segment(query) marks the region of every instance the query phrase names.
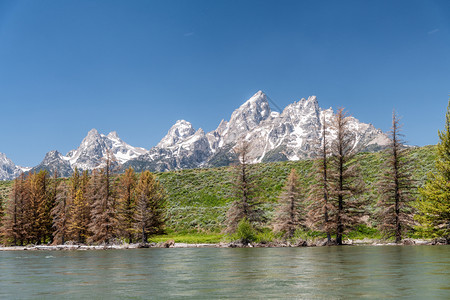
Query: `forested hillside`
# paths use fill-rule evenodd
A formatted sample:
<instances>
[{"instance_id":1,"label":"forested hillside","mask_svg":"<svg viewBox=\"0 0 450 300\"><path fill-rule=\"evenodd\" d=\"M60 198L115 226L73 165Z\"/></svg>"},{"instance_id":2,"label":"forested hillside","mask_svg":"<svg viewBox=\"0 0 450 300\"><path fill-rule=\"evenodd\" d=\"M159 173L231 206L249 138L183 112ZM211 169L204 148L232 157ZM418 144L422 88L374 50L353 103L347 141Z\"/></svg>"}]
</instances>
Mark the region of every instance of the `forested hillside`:
<instances>
[{"instance_id":1,"label":"forested hillside","mask_svg":"<svg viewBox=\"0 0 450 300\"><path fill-rule=\"evenodd\" d=\"M233 189L234 173L232 167L220 167L222 168L194 169L166 172L156 174L166 191L167 199L167 230L177 232L191 231L210 232L217 232L223 230L226 212L233 200ZM257 179L256 189L259 199L264 203L265 217L269 224L272 218L276 201L285 183L287 177L292 168L296 169L303 187L307 192L312 182L312 160L307 160L265 163L252 165L252 172ZM367 191L362 196L369 200L369 211L373 212L378 199L376 186L382 161L381 152L376 153L360 153L356 157L360 164ZM423 184L429 171L434 170L435 146L427 146L416 148L410 148L409 156L413 165L414 177L419 187ZM0 198L7 200L12 187L12 181L0 181ZM368 224L376 225L376 220L369 217Z\"/></svg>"}]
</instances>

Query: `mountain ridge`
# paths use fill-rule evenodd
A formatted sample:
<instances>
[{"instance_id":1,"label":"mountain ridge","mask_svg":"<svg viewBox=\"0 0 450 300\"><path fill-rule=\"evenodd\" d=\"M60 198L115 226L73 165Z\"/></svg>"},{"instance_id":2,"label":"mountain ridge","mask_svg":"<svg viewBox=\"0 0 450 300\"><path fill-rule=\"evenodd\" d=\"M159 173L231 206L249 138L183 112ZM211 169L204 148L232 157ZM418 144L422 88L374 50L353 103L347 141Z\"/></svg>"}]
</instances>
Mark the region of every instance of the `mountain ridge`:
<instances>
[{"instance_id":1,"label":"mountain ridge","mask_svg":"<svg viewBox=\"0 0 450 300\"><path fill-rule=\"evenodd\" d=\"M133 167L137 171L147 170L162 171L192 168L222 166L228 165L236 159L233 148L239 139L244 139L253 143L249 155L253 163L261 162L304 159L314 155L314 142L320 140L323 118L329 121L333 113L332 108L321 110L316 96L310 96L289 104L280 113L271 110L267 97L262 91L258 91L231 114L230 119L221 121L216 129L206 133L201 128L196 129L187 120L178 120L156 146L148 150L140 147L133 147L119 138L117 132L113 131L106 135L100 133L95 129L91 129L77 148L64 155L55 150L48 152L41 163L30 171L48 170L51 174L57 169L60 176L69 176L75 168L82 170L92 170L103 166L105 157L108 151L113 154L121 168ZM350 126L355 137L355 146L358 150L374 151L385 148L389 141L386 134L369 123L363 123L350 116ZM0 180L12 179L26 169L15 166L11 161L2 160L0 155ZM328 131L333 136L333 130Z\"/></svg>"}]
</instances>

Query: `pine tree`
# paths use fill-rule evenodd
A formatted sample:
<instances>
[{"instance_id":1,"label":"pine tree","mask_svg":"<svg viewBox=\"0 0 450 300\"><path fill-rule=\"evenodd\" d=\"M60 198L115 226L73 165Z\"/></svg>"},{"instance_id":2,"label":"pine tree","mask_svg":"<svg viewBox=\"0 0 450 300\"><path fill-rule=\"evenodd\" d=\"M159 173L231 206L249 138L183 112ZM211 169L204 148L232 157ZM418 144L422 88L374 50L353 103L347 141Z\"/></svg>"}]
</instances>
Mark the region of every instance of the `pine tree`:
<instances>
[{"instance_id":1,"label":"pine tree","mask_svg":"<svg viewBox=\"0 0 450 300\"><path fill-rule=\"evenodd\" d=\"M327 127L327 122L324 114L322 121L322 132L321 143L317 143L319 144L318 158L314 160L313 168L315 175L315 183L312 184L309 194L309 200L310 204L308 207L308 223L311 228L326 232L327 238L327 242L331 244L331 234L336 226L332 221L331 215L333 214L333 206L329 200L329 193L330 185L328 175L329 156L330 154Z\"/></svg>"},{"instance_id":2,"label":"pine tree","mask_svg":"<svg viewBox=\"0 0 450 300\"><path fill-rule=\"evenodd\" d=\"M349 122L350 118L341 107L338 111L334 118L332 125L336 133L336 138L332 141L331 148L331 154L329 171L330 185L330 201L333 202L335 214L333 222L336 224L336 244L342 245L343 234L360 222L360 217L364 211L361 199L358 198L364 190L364 183L361 178L361 174L359 165L354 158L356 153L355 144L355 138L349 127Z\"/></svg>"},{"instance_id":3,"label":"pine tree","mask_svg":"<svg viewBox=\"0 0 450 300\"><path fill-rule=\"evenodd\" d=\"M48 174L45 170L38 173L32 173L26 178L28 197L28 202L25 208L26 216L25 230L27 234L27 240L38 244L45 242L46 234L47 224L50 219L50 213L48 197L49 197L49 181Z\"/></svg>"},{"instance_id":4,"label":"pine tree","mask_svg":"<svg viewBox=\"0 0 450 300\"><path fill-rule=\"evenodd\" d=\"M236 200L231 205L231 206L227 212L227 232L231 233L236 231L237 226L242 219L246 218L249 222L254 223L260 221L262 213L258 206L260 204L256 196L255 187L255 176L252 171L249 155L250 149L251 148L250 143L244 140L240 140L234 150L238 157L238 164L234 167L235 179L233 190Z\"/></svg>"},{"instance_id":5,"label":"pine tree","mask_svg":"<svg viewBox=\"0 0 450 300\"><path fill-rule=\"evenodd\" d=\"M48 218L45 223L46 226L45 231L45 240L49 240L49 243L53 243L54 231L54 225L53 214L52 212L56 205L56 201L58 192L58 186L60 185L60 181L58 179L58 171L55 169L53 172L53 176L50 181L50 186L47 199L47 210L46 214Z\"/></svg>"},{"instance_id":6,"label":"pine tree","mask_svg":"<svg viewBox=\"0 0 450 300\"><path fill-rule=\"evenodd\" d=\"M436 237L445 237L450 240L450 100L449 102L446 114L445 130L438 132L440 141L437 146L436 171L428 173L426 184L419 190L421 197L417 205L419 212L417 219L421 224L424 231Z\"/></svg>"},{"instance_id":7,"label":"pine tree","mask_svg":"<svg viewBox=\"0 0 450 300\"><path fill-rule=\"evenodd\" d=\"M378 204L380 208L379 215L380 223L379 227L386 237L395 237L396 244L400 242L404 233L414 225L413 216L412 201L414 200L413 193L415 189L412 178L411 167L411 163L407 158L407 149L403 147L404 141L400 138L403 136L400 132L401 127L397 114L393 110L392 119L392 125L390 133L390 143L389 148L384 154L384 172L379 183L379 192L380 198Z\"/></svg>"},{"instance_id":8,"label":"pine tree","mask_svg":"<svg viewBox=\"0 0 450 300\"><path fill-rule=\"evenodd\" d=\"M25 207L27 204L26 178L23 172L19 177L14 180L13 187L11 194L10 199L7 204L5 216L2 230L5 242L5 243L15 245L23 245L26 239L25 222L26 222L25 215Z\"/></svg>"},{"instance_id":9,"label":"pine tree","mask_svg":"<svg viewBox=\"0 0 450 300\"><path fill-rule=\"evenodd\" d=\"M279 198L279 204L275 212L274 225L274 232L284 232L286 238L291 238L294 236L295 230L301 227L304 227L305 217L304 195L300 187L299 178L295 169L292 169L287 179L287 182Z\"/></svg>"},{"instance_id":10,"label":"pine tree","mask_svg":"<svg viewBox=\"0 0 450 300\"><path fill-rule=\"evenodd\" d=\"M83 171L81 177L77 168L70 179L67 189L67 197L65 205L66 209L66 213L65 217L67 221L66 225L67 229L67 234L66 239L77 241L79 243L85 243L90 235L89 229L90 217L90 200L88 196L89 178L88 171ZM61 205L61 210L65 203L58 203ZM60 195L63 201L64 194Z\"/></svg>"},{"instance_id":11,"label":"pine tree","mask_svg":"<svg viewBox=\"0 0 450 300\"><path fill-rule=\"evenodd\" d=\"M108 150L105 166L101 171L92 173L89 196L92 200L91 220L89 228L92 233L90 240L96 243L104 243L109 244L117 236L118 226L116 201L114 193L114 187L111 179L113 163L114 159L111 153Z\"/></svg>"},{"instance_id":12,"label":"pine tree","mask_svg":"<svg viewBox=\"0 0 450 300\"><path fill-rule=\"evenodd\" d=\"M118 209L120 224L120 230L123 236L128 239L129 244L133 242L133 236L135 231L134 226L134 215L136 208L135 189L137 178L136 174L132 168L128 168L122 176L121 174L119 181L118 193L119 211Z\"/></svg>"},{"instance_id":13,"label":"pine tree","mask_svg":"<svg viewBox=\"0 0 450 300\"><path fill-rule=\"evenodd\" d=\"M165 199L163 187L152 173L148 171L145 171L141 174L135 190L136 198L136 208L134 216L134 221L135 227L140 236L142 243L146 243L149 235L163 232L164 220Z\"/></svg>"},{"instance_id":14,"label":"pine tree","mask_svg":"<svg viewBox=\"0 0 450 300\"><path fill-rule=\"evenodd\" d=\"M63 244L67 241L69 229L69 215L70 206L69 201L70 198L69 193L69 189L66 183L64 182L59 183L55 182L56 191L55 204L54 208L51 210L54 231L53 232L53 243L58 244Z\"/></svg>"}]
</instances>

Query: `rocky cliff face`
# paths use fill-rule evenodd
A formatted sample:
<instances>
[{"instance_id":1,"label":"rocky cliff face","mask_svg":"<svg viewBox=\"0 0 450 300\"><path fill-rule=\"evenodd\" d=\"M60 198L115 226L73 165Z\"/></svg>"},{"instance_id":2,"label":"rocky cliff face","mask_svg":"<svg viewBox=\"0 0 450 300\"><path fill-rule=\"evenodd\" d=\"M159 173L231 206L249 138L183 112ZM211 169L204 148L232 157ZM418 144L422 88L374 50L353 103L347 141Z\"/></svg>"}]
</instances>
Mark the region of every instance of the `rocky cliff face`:
<instances>
[{"instance_id":1,"label":"rocky cliff face","mask_svg":"<svg viewBox=\"0 0 450 300\"><path fill-rule=\"evenodd\" d=\"M129 145L120 139L115 131L105 135L101 134L95 129L91 129L78 148L64 156L56 151L49 152L41 163L31 170L36 171L43 169L53 172L56 168L61 176L69 176L75 168L82 170L90 170L102 167L108 150L123 168L132 167L137 171L147 170L160 171L228 165L236 160L233 148L239 139L245 139L251 143L250 156L253 162L261 162L304 159L313 156L321 137L324 118L329 124L333 114L332 108L324 110L320 108L316 97L312 96L289 105L281 112L271 112L267 97L262 91L259 91L232 113L229 121L222 120L216 130L206 133L201 129L195 130L190 122L178 120L170 129L165 137L154 147L149 150ZM370 124L363 123L352 117L349 124L355 137L355 148L362 151L375 151L385 148L389 142L387 136ZM0 179L12 179L25 169L16 166L0 153ZM330 128L329 133L331 138L335 133Z\"/></svg>"}]
</instances>

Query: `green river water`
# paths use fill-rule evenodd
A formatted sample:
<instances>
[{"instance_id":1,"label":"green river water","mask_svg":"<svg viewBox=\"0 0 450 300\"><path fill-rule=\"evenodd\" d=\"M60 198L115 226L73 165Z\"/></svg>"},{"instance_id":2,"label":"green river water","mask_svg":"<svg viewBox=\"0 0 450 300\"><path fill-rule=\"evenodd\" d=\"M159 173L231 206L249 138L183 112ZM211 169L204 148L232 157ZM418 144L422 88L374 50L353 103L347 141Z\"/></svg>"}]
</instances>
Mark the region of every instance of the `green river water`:
<instances>
[{"instance_id":1,"label":"green river water","mask_svg":"<svg viewBox=\"0 0 450 300\"><path fill-rule=\"evenodd\" d=\"M344 246L340 247L297 248L249 248L241 249L219 248L194 248L64 251L0 251L0 299L143 299L190 298L197 299L236 298L240 299L255 298L332 299L365 298L450 299L450 246Z\"/></svg>"}]
</instances>

